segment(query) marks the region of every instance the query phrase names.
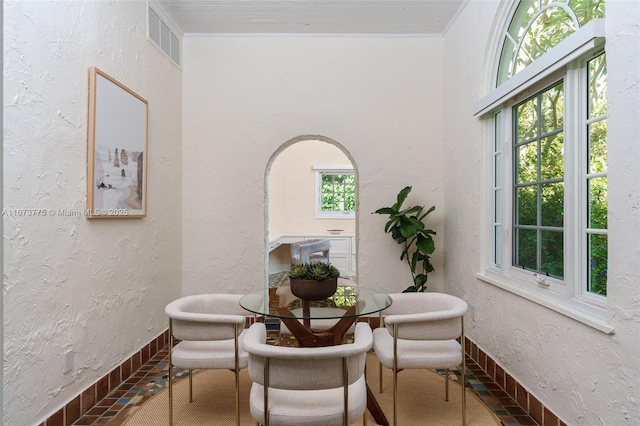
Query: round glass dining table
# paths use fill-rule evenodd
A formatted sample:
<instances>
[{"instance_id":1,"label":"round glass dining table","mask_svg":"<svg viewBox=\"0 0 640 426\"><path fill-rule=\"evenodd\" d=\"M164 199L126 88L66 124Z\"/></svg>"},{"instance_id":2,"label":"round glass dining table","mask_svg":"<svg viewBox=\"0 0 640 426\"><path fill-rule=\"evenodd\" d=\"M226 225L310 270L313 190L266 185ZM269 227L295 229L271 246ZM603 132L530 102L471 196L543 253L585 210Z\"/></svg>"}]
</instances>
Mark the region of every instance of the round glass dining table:
<instances>
[{"instance_id":1,"label":"round glass dining table","mask_svg":"<svg viewBox=\"0 0 640 426\"><path fill-rule=\"evenodd\" d=\"M391 297L382 291L347 283L340 280L334 295L324 300L318 301L311 301L303 300L293 295L289 286L281 286L253 292L241 297L240 304L242 308L257 315L268 317L279 318L297 340L300 346L327 346L341 344L344 336L358 317L371 315L382 311L390 306L392 302Z\"/></svg>"},{"instance_id":2,"label":"round glass dining table","mask_svg":"<svg viewBox=\"0 0 640 426\"><path fill-rule=\"evenodd\" d=\"M292 294L289 286L280 286L266 290L260 290L245 295L239 300L242 308L257 315L285 319L302 320L306 322L313 321L314 327L317 319L320 326L323 320L332 320L346 318L356 318L377 313L389 307L392 302L391 297L382 291L355 285L339 283L336 291L333 296L321 301L304 301ZM304 309L308 303L309 313Z\"/></svg>"}]
</instances>

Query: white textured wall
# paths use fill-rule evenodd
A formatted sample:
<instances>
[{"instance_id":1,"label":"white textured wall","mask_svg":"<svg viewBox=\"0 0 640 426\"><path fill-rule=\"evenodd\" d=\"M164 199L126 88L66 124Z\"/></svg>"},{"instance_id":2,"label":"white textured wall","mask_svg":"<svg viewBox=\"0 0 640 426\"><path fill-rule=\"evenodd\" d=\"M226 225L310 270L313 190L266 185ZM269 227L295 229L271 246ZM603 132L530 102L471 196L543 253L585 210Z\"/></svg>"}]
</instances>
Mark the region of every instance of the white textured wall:
<instances>
[{"instance_id":1,"label":"white textured wall","mask_svg":"<svg viewBox=\"0 0 640 426\"><path fill-rule=\"evenodd\" d=\"M180 294L181 266L181 72L146 40L146 7L144 1L103 2L93 1L10 1L4 3L4 208L65 209L77 211L86 207L87 134L89 66L96 66L149 100L148 215L145 219L89 220L83 217L4 217L4 349L3 370L4 426L20 426L38 424L167 328L164 305ZM73 370L62 374L64 351L73 350Z\"/></svg>"},{"instance_id":2,"label":"white textured wall","mask_svg":"<svg viewBox=\"0 0 640 426\"><path fill-rule=\"evenodd\" d=\"M263 286L265 266L264 181L267 164L278 148L288 140L303 135L318 135L338 141L350 154L359 170L358 267L360 284L401 291L411 282L408 268L400 262L398 246L383 230L385 217L369 214L380 207L393 204L398 191L406 185L414 185L411 201L438 206L433 218L433 228L442 231L443 197L441 155L442 99L441 40L436 38L375 38L270 36L266 37L188 37L184 44L183 139L184 143L183 198L183 292L187 294L232 289L237 293ZM442 271L442 235L440 231L436 269Z\"/></svg>"},{"instance_id":3,"label":"white textured wall","mask_svg":"<svg viewBox=\"0 0 640 426\"><path fill-rule=\"evenodd\" d=\"M270 239L284 234L293 235L329 235L327 229L341 229L349 233L355 233L355 219L328 219L315 217L315 176L314 165L350 165L350 161L338 147L323 141L309 140L295 143L282 151L274 161L270 172L268 194L269 198L269 231Z\"/></svg>"},{"instance_id":4,"label":"white textured wall","mask_svg":"<svg viewBox=\"0 0 640 426\"><path fill-rule=\"evenodd\" d=\"M607 44L609 100L609 255L608 318L616 333L610 336L475 278L480 266L480 231L483 219L482 202L484 167L482 151L484 126L471 115L471 106L488 90L486 54L498 3L494 1L470 1L446 36L444 42L445 94L444 144L446 211L446 289L465 298L476 312L470 315L468 333L474 341L541 401L569 425L640 425L640 381L640 288L638 284L640 277L640 222L637 215L640 202L640 69L640 2L609 0L607 4Z\"/></svg>"}]
</instances>

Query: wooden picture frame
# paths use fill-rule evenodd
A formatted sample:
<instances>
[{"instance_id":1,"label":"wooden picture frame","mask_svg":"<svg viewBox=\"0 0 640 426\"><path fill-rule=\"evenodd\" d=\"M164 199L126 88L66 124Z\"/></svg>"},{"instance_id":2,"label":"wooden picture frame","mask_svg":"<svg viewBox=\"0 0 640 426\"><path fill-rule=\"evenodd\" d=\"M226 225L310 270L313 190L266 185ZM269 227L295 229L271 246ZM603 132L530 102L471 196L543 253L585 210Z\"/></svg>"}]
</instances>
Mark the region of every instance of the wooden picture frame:
<instances>
[{"instance_id":1,"label":"wooden picture frame","mask_svg":"<svg viewBox=\"0 0 640 426\"><path fill-rule=\"evenodd\" d=\"M147 185L148 102L130 89L95 67L90 67L88 152L87 197L87 218L146 218Z\"/></svg>"}]
</instances>

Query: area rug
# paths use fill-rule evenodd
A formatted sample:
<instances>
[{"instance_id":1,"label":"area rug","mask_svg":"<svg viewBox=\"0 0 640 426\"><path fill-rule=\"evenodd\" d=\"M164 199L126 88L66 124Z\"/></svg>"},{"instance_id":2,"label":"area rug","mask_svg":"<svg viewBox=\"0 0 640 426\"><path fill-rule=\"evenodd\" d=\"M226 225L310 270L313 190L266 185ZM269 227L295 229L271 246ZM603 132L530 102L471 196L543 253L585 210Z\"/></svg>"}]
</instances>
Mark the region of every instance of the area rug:
<instances>
[{"instance_id":1,"label":"area rug","mask_svg":"<svg viewBox=\"0 0 640 426\"><path fill-rule=\"evenodd\" d=\"M407 370L399 373L398 424L404 426L422 426L427 424L442 426L457 426L461 424L461 389L456 381L450 381L450 401L444 401L444 376L429 370ZM234 373L226 370L203 370L194 375L193 382L194 402L188 403L188 380L182 379L174 384L174 426L223 425L235 425L235 413ZM168 424L168 391L164 390L142 405L133 409L123 424L127 426L155 426ZM384 393L379 394L378 363L374 355L369 355L367 361L367 380L389 422L393 421L392 390L392 375L390 370L383 368ZM467 389L467 425L472 426L499 426L500 422L491 410L487 408L471 390ZM255 422L249 412L248 399L251 383L246 369L241 371L240 380L240 410L241 424L254 426ZM368 413L368 425L377 425ZM358 421L353 425L361 425L363 421Z\"/></svg>"}]
</instances>

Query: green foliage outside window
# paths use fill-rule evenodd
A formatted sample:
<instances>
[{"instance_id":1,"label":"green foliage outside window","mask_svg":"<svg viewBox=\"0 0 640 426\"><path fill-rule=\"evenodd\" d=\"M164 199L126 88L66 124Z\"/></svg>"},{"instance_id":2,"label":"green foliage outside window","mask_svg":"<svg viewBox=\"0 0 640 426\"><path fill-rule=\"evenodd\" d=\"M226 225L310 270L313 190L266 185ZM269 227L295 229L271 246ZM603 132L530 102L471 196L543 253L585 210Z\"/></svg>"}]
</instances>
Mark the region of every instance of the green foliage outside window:
<instances>
[{"instance_id":1,"label":"green foliage outside window","mask_svg":"<svg viewBox=\"0 0 640 426\"><path fill-rule=\"evenodd\" d=\"M516 206L514 244L516 248L514 265L562 279L564 275L564 245L563 241L564 229L564 138L563 130L564 118L564 106L563 83L561 82L515 107L516 119L516 155L515 159L516 179L515 194Z\"/></svg>"},{"instance_id":2,"label":"green foliage outside window","mask_svg":"<svg viewBox=\"0 0 640 426\"><path fill-rule=\"evenodd\" d=\"M526 67L591 20L605 17L605 0L522 0L516 12L503 42L497 85L502 83Z\"/></svg>"},{"instance_id":3,"label":"green foliage outside window","mask_svg":"<svg viewBox=\"0 0 640 426\"><path fill-rule=\"evenodd\" d=\"M356 201L355 194L355 176L353 173L347 174L322 173L321 190L321 207L322 211L351 212L355 212L355 205Z\"/></svg>"}]
</instances>

